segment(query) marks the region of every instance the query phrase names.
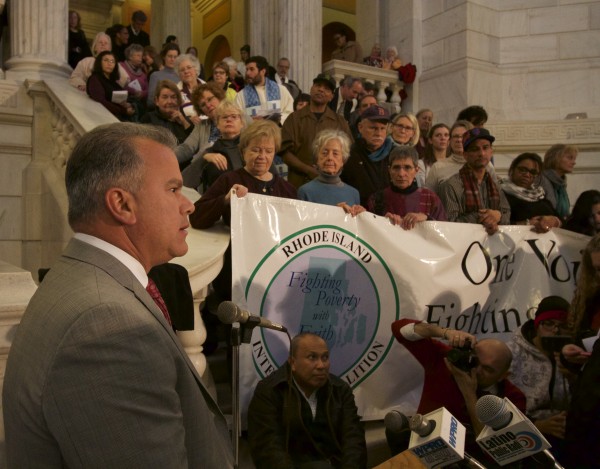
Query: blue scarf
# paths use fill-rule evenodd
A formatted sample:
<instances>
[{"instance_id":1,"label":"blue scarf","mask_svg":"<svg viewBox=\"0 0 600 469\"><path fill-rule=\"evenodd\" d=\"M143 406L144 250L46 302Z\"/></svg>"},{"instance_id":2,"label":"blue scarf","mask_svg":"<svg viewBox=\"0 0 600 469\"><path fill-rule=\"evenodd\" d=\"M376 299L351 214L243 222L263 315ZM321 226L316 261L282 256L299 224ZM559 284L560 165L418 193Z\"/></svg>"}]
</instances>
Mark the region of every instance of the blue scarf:
<instances>
[{"instance_id":1,"label":"blue scarf","mask_svg":"<svg viewBox=\"0 0 600 469\"><path fill-rule=\"evenodd\" d=\"M388 136L385 140L381 148L372 153L368 155L369 160L373 162L378 162L386 158L389 154L394 143L392 139Z\"/></svg>"},{"instance_id":2,"label":"blue scarf","mask_svg":"<svg viewBox=\"0 0 600 469\"><path fill-rule=\"evenodd\" d=\"M281 99L279 85L275 82L265 77L265 82L266 94L267 102L278 101ZM261 105L260 100L255 87L253 86L245 86L243 90L246 107L253 107Z\"/></svg>"}]
</instances>

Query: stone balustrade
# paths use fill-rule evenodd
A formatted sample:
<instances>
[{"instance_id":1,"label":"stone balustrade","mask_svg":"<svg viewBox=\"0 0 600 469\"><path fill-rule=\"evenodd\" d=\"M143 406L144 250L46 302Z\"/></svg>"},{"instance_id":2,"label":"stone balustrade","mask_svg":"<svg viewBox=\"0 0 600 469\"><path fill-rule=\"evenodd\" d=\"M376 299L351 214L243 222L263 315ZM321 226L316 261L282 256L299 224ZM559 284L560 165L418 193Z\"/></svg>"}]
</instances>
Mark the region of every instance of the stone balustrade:
<instances>
[{"instance_id":1,"label":"stone balustrade","mask_svg":"<svg viewBox=\"0 0 600 469\"><path fill-rule=\"evenodd\" d=\"M349 62L338 60L332 60L323 64L322 71L332 76L338 84L346 77L356 77L375 84L378 89L377 100L381 103L386 102L387 98L384 90L388 87L392 89L392 94L390 102L393 112L399 112L401 108L401 101L399 93L404 87L404 83L399 80L398 72L394 70L386 70L379 68L356 63Z\"/></svg>"}]
</instances>

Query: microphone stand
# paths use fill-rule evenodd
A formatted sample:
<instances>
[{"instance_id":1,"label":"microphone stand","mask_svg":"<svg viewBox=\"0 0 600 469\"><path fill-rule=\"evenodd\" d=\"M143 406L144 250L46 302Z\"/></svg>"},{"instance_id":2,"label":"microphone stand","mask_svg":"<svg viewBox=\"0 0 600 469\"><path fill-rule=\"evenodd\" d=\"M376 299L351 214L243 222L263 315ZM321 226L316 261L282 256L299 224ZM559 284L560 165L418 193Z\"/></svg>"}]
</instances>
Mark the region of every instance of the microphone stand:
<instances>
[{"instance_id":1,"label":"microphone stand","mask_svg":"<svg viewBox=\"0 0 600 469\"><path fill-rule=\"evenodd\" d=\"M256 317L250 316L247 322L241 323L237 327L232 325L231 332L232 356L232 433L232 439L234 459L234 468L239 468L239 439L241 435L241 414L239 402L240 392L239 388L240 364L240 344L250 344L253 329L260 324L260 318Z\"/></svg>"}]
</instances>

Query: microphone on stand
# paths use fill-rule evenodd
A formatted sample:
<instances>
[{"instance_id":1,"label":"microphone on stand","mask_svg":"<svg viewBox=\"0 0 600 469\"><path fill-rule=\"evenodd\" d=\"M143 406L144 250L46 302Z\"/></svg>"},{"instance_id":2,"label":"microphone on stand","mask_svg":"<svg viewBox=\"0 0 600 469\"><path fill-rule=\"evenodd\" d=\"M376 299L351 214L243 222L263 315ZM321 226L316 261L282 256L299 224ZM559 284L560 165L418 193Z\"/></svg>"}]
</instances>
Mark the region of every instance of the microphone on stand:
<instances>
[{"instance_id":1,"label":"microphone on stand","mask_svg":"<svg viewBox=\"0 0 600 469\"><path fill-rule=\"evenodd\" d=\"M281 332L288 332L286 327L280 324L274 323L267 319L259 316L252 315L247 311L243 310L231 301L224 301L219 304L217 315L220 321L226 324L232 324L236 322L243 324L248 322L253 323L257 326L274 330Z\"/></svg>"}]
</instances>

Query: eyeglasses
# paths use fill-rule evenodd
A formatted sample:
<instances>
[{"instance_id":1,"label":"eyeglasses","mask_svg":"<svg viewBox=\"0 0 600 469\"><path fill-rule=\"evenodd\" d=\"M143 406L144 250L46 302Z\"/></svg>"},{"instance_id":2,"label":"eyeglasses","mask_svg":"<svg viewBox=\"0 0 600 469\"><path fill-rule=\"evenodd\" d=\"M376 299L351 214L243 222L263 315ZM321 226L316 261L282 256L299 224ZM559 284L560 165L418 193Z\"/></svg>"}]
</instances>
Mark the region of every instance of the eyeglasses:
<instances>
[{"instance_id":1,"label":"eyeglasses","mask_svg":"<svg viewBox=\"0 0 600 469\"><path fill-rule=\"evenodd\" d=\"M564 323L559 321L547 320L545 320L540 322L540 326L541 326L548 331L558 330L559 331L563 331L567 329Z\"/></svg>"},{"instance_id":2,"label":"eyeglasses","mask_svg":"<svg viewBox=\"0 0 600 469\"><path fill-rule=\"evenodd\" d=\"M209 97L204 101L200 101L199 103L199 107L201 108L205 108L209 103L215 101L213 100L217 100L217 99L214 95Z\"/></svg>"},{"instance_id":3,"label":"eyeglasses","mask_svg":"<svg viewBox=\"0 0 600 469\"><path fill-rule=\"evenodd\" d=\"M111 58L103 58L102 61L104 63L115 64L115 60Z\"/></svg>"},{"instance_id":4,"label":"eyeglasses","mask_svg":"<svg viewBox=\"0 0 600 469\"><path fill-rule=\"evenodd\" d=\"M221 70L215 70L214 72L213 70L213 75L225 75L226 73L225 71Z\"/></svg>"},{"instance_id":5,"label":"eyeglasses","mask_svg":"<svg viewBox=\"0 0 600 469\"><path fill-rule=\"evenodd\" d=\"M415 129L412 127L407 126L400 124L392 124L393 127L399 130L406 131L412 131Z\"/></svg>"},{"instance_id":6,"label":"eyeglasses","mask_svg":"<svg viewBox=\"0 0 600 469\"><path fill-rule=\"evenodd\" d=\"M462 140L462 135L451 135L451 139L456 140Z\"/></svg>"},{"instance_id":7,"label":"eyeglasses","mask_svg":"<svg viewBox=\"0 0 600 469\"><path fill-rule=\"evenodd\" d=\"M514 168L522 175L529 174L534 177L536 177L540 174L538 170L526 168L526 167L519 166L519 167Z\"/></svg>"}]
</instances>

